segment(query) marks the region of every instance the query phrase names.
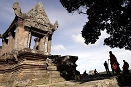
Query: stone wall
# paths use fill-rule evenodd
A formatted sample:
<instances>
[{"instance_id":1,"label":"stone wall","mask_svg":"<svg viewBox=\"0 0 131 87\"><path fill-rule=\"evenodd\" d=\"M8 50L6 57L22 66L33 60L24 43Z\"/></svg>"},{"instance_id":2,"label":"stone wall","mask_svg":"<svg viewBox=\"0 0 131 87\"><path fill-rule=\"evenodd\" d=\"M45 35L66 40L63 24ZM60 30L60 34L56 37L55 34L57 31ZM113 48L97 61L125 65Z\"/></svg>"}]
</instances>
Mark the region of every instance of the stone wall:
<instances>
[{"instance_id":1,"label":"stone wall","mask_svg":"<svg viewBox=\"0 0 131 87\"><path fill-rule=\"evenodd\" d=\"M76 64L77 59L78 61L78 57L76 56L68 56L70 55L65 56L55 55L50 55L52 56L48 56L47 62L49 66L47 67L49 71L50 70L56 70L60 72L60 74L64 79L69 80L80 80L80 72L76 70L77 65Z\"/></svg>"},{"instance_id":2,"label":"stone wall","mask_svg":"<svg viewBox=\"0 0 131 87\"><path fill-rule=\"evenodd\" d=\"M57 30L58 26L58 21L57 21L53 24L51 24L41 2L38 4L28 12L26 13L22 13L18 2L17 1L13 4L12 8L14 9L15 16L16 15L13 21L8 28L0 37L2 40L2 49L0 49L0 76L1 76L0 80L0 84L3 86L8 87L24 86L35 84L46 84L59 81L72 80L76 79L78 73L78 75L80 75L79 71L76 70L77 65L74 63L77 61L78 57L74 56L64 56L52 55L50 54L51 50L51 44L53 32ZM31 40L32 36L36 37L35 41L35 45L33 49L30 49Z\"/></svg>"},{"instance_id":3,"label":"stone wall","mask_svg":"<svg viewBox=\"0 0 131 87\"><path fill-rule=\"evenodd\" d=\"M9 87L10 84L10 87L23 86L29 86L43 84L49 84L64 81L69 80L73 80L78 79L77 76L77 72L80 72L76 70L76 66L78 66L74 63L77 61L78 57L76 56L69 56L51 55L43 55L43 52L35 50L32 50L28 48L25 48L25 49L18 51L12 51L13 53L8 54L1 56L0 57L0 86Z\"/></svg>"}]
</instances>

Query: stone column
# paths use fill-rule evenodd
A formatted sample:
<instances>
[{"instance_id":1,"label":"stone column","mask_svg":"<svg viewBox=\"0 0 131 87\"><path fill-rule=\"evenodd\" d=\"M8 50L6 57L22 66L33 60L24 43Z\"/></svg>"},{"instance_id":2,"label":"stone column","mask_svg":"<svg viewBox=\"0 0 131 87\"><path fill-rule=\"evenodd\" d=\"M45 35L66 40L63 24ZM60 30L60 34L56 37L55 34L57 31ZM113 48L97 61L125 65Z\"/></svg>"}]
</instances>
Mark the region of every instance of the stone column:
<instances>
[{"instance_id":1,"label":"stone column","mask_svg":"<svg viewBox=\"0 0 131 87\"><path fill-rule=\"evenodd\" d=\"M14 44L14 32L9 32L8 35L9 35L8 46L8 52L11 52L13 50Z\"/></svg>"},{"instance_id":2,"label":"stone column","mask_svg":"<svg viewBox=\"0 0 131 87\"><path fill-rule=\"evenodd\" d=\"M48 38L48 54L52 53L51 52L51 48L52 38L52 34L50 34Z\"/></svg>"},{"instance_id":3,"label":"stone column","mask_svg":"<svg viewBox=\"0 0 131 87\"><path fill-rule=\"evenodd\" d=\"M39 51L43 51L44 55L48 55L49 54L48 51L48 35L46 35L42 38L40 38L40 41L38 47Z\"/></svg>"},{"instance_id":4,"label":"stone column","mask_svg":"<svg viewBox=\"0 0 131 87\"><path fill-rule=\"evenodd\" d=\"M44 54L44 43L45 37L41 38L40 37L40 41L38 47L39 51L43 51Z\"/></svg>"},{"instance_id":5,"label":"stone column","mask_svg":"<svg viewBox=\"0 0 131 87\"><path fill-rule=\"evenodd\" d=\"M44 47L44 54L46 55L50 54L48 52L48 35L45 36Z\"/></svg>"},{"instance_id":6,"label":"stone column","mask_svg":"<svg viewBox=\"0 0 131 87\"><path fill-rule=\"evenodd\" d=\"M34 40L35 42L35 46L32 48L35 50L39 50L38 47L39 49L39 45L40 39L39 38L35 38Z\"/></svg>"},{"instance_id":7,"label":"stone column","mask_svg":"<svg viewBox=\"0 0 131 87\"><path fill-rule=\"evenodd\" d=\"M30 27L24 27L25 31L25 36L24 47L26 48L30 48L31 38L32 36L30 31Z\"/></svg>"},{"instance_id":8,"label":"stone column","mask_svg":"<svg viewBox=\"0 0 131 87\"><path fill-rule=\"evenodd\" d=\"M2 46L1 55L4 55L2 54L7 53L8 47L8 39L2 39Z\"/></svg>"},{"instance_id":9,"label":"stone column","mask_svg":"<svg viewBox=\"0 0 131 87\"><path fill-rule=\"evenodd\" d=\"M31 35L30 31L29 33L30 29L29 27L25 27L23 22L25 21L18 21L16 29L15 37L15 41L14 48L16 50L21 50L25 48L29 48L31 36Z\"/></svg>"}]
</instances>

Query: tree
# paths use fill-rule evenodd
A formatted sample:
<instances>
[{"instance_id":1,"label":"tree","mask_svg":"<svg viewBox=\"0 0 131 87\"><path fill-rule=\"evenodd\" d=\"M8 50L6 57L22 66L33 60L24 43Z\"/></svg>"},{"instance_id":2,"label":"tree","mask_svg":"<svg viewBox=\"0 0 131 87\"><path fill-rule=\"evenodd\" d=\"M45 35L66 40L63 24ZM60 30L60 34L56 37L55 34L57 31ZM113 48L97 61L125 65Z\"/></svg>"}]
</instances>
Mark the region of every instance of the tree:
<instances>
[{"instance_id":1,"label":"tree","mask_svg":"<svg viewBox=\"0 0 131 87\"><path fill-rule=\"evenodd\" d=\"M88 46L89 43L93 44L98 40L100 35L101 35L101 31L106 30L106 33L110 35L110 36L105 38L104 41L104 45L107 45L112 48L116 47L123 48L129 50L131 50L131 0L60 0L60 1L63 6L69 13L73 13L74 11L78 11L79 14L86 14L88 18L88 20L84 26L83 25L82 36L85 40L85 42ZM82 11L87 10L84 12Z\"/></svg>"}]
</instances>

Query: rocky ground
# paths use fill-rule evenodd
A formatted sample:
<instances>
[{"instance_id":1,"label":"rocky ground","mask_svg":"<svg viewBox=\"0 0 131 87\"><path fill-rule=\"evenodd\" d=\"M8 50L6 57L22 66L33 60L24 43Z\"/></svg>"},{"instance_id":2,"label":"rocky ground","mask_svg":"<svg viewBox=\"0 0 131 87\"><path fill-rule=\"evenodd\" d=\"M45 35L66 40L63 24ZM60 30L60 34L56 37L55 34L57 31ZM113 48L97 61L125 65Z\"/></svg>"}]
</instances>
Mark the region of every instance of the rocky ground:
<instances>
[{"instance_id":1,"label":"rocky ground","mask_svg":"<svg viewBox=\"0 0 131 87\"><path fill-rule=\"evenodd\" d=\"M116 78L118 76L113 76L109 75L111 76L107 75L96 75L90 76L92 75L88 76L90 75L86 76L84 76L84 78L79 81L72 81L74 80L61 82L45 85L41 85L33 86L34 87L121 87L123 86L119 86L119 85Z\"/></svg>"}]
</instances>

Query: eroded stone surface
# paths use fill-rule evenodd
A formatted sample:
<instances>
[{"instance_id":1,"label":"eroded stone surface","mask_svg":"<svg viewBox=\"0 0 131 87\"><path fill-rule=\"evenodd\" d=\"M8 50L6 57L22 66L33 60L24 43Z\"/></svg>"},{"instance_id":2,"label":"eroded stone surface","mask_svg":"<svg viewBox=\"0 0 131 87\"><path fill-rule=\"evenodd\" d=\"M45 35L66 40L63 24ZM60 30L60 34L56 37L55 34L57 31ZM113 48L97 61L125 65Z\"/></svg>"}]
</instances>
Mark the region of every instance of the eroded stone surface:
<instances>
[{"instance_id":1,"label":"eroded stone surface","mask_svg":"<svg viewBox=\"0 0 131 87\"><path fill-rule=\"evenodd\" d=\"M39 51L43 51L44 56L45 55L49 55L51 50L51 46L52 36L55 30L57 30L58 26L58 22L57 21L53 24L51 24L47 15L45 11L41 2L38 4L28 12L26 13L21 12L21 9L18 2L15 2L12 7L16 16L14 20L9 27L5 32L5 33L1 35L2 41L2 46L1 50L0 55L5 55L3 54L9 53L14 50L18 50L17 51L21 50L25 48L30 48L31 40L32 36L34 36L40 40L36 42L35 43L34 49ZM37 50L36 48L37 46ZM8 51L7 49L8 47Z\"/></svg>"},{"instance_id":2,"label":"eroded stone surface","mask_svg":"<svg viewBox=\"0 0 131 87\"><path fill-rule=\"evenodd\" d=\"M54 31L56 31L58 27L58 21L57 21L53 24L51 24L45 11L43 7L42 3L37 4L36 6L26 13L21 12L21 9L18 2L15 2L12 7L14 10L15 15L16 15L13 21L9 27L0 37L2 40L2 46L0 46L0 86L7 87L23 87L34 86L43 84L47 85L48 84L60 82L67 80L72 80L79 79L81 78L76 78L77 76L79 77L80 75L79 71L75 70L77 66L75 62L77 61L78 57L76 56L70 56L52 55L50 54L51 50L51 44L52 38ZM29 46L31 45L32 37L35 37L34 41L35 45L34 45L33 49Z\"/></svg>"}]
</instances>

